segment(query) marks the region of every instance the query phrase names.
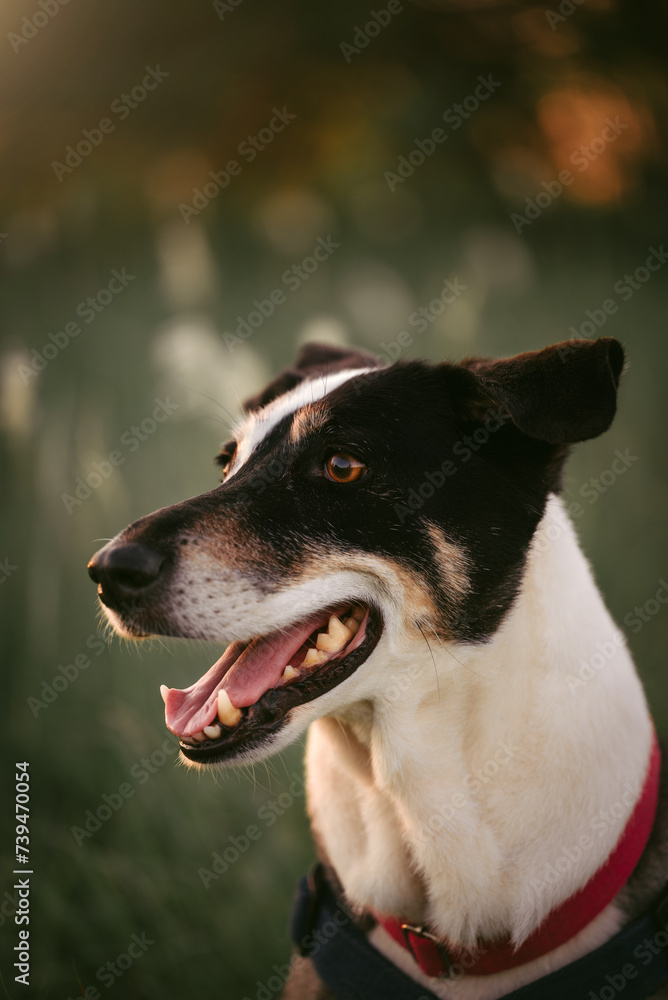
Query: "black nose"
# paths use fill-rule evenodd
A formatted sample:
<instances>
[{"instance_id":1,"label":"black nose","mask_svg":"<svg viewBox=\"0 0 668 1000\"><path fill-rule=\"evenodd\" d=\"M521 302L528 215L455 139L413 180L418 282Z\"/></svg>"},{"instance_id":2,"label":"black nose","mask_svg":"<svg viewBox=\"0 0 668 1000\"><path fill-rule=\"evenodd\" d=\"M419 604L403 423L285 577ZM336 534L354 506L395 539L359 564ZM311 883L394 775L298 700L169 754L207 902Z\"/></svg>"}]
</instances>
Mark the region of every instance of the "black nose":
<instances>
[{"instance_id":1,"label":"black nose","mask_svg":"<svg viewBox=\"0 0 668 1000\"><path fill-rule=\"evenodd\" d=\"M158 580L166 565L167 560L160 552L143 544L135 543L111 544L99 550L88 563L88 571L92 580L98 584L98 593L104 603L111 604L136 597Z\"/></svg>"}]
</instances>

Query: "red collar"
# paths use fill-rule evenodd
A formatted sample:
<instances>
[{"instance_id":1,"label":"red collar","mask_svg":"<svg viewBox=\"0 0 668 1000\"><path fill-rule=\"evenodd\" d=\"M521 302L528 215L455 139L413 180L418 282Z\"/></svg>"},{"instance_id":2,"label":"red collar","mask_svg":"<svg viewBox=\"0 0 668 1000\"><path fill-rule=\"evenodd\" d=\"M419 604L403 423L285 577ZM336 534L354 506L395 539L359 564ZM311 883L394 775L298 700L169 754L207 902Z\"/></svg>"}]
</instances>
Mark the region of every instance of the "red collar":
<instances>
[{"instance_id":1,"label":"red collar","mask_svg":"<svg viewBox=\"0 0 668 1000\"><path fill-rule=\"evenodd\" d=\"M554 950L572 938L591 922L614 898L625 884L643 853L653 825L657 806L661 757L655 733L643 789L617 845L607 860L586 885L552 911L540 926L515 950L509 938L479 945L477 949L464 951L436 938L423 928L417 928L393 917L377 916L378 921L398 944L411 951L422 971L429 976L487 975L500 972L532 961Z\"/></svg>"}]
</instances>

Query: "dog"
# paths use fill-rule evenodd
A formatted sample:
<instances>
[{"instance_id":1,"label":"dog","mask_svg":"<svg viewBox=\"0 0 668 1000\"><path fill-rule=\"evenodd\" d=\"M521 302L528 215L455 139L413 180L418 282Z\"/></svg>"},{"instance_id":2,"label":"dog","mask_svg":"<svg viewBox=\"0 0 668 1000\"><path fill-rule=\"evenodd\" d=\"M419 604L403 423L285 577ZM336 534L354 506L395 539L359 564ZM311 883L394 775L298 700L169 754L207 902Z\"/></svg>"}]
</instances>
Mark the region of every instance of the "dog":
<instances>
[{"instance_id":1,"label":"dog","mask_svg":"<svg viewBox=\"0 0 668 1000\"><path fill-rule=\"evenodd\" d=\"M397 362L388 367L363 350L306 344L295 363L245 404L245 416L217 457L223 481L209 492L139 518L94 555L88 568L110 623L122 636L176 636L228 644L218 661L187 690L162 688L167 727L180 738L181 758L197 767L248 763L275 753L309 730L306 761L308 808L321 864L301 886L294 933L299 947L284 994L287 998L434 997L465 1000L576 998L665 997L667 922L663 889L668 879L668 797L651 716L626 643L605 607L560 496L564 464L572 444L603 434L613 422L625 353L617 340L574 340L505 359L468 359L458 363Z\"/></svg>"}]
</instances>

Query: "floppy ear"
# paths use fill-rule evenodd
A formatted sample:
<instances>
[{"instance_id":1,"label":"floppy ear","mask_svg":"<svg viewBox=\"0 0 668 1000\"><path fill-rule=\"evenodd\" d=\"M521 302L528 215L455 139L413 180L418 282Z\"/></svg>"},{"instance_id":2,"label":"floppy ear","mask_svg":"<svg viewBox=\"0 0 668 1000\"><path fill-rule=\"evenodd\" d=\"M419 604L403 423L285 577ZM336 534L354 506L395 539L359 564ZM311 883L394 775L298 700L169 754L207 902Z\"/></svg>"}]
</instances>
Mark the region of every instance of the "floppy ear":
<instances>
[{"instance_id":1,"label":"floppy ear","mask_svg":"<svg viewBox=\"0 0 668 1000\"><path fill-rule=\"evenodd\" d=\"M307 343L300 350L293 367L283 371L260 393L244 402L244 409L249 412L261 408L279 396L293 388L306 379L349 369L382 367L383 363L372 354L356 349L327 344Z\"/></svg>"},{"instance_id":2,"label":"floppy ear","mask_svg":"<svg viewBox=\"0 0 668 1000\"><path fill-rule=\"evenodd\" d=\"M470 359L461 363L473 376L472 393L465 405L476 410L494 404L506 411L519 430L532 438L555 444L573 443L596 437L610 427L616 411L617 387L624 363L624 351L619 342L611 338L601 338L595 341L579 340L566 341L536 352L523 353L510 358L494 361Z\"/></svg>"}]
</instances>

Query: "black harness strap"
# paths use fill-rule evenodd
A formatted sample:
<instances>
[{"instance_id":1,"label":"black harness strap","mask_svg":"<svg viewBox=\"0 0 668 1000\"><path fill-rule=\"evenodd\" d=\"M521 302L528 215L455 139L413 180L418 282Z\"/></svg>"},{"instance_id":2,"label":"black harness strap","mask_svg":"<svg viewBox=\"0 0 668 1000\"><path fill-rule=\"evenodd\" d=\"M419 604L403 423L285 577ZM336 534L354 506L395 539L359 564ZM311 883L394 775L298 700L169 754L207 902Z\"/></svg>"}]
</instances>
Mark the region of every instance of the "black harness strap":
<instances>
[{"instance_id":1,"label":"black harness strap","mask_svg":"<svg viewBox=\"0 0 668 1000\"><path fill-rule=\"evenodd\" d=\"M310 875L301 879L298 885L292 919L291 936L300 954L309 957L321 979L339 1000L439 1000L431 992L421 987L369 944L365 936L355 925L350 915L335 896L327 882L321 865L316 865Z\"/></svg>"},{"instance_id":2,"label":"black harness strap","mask_svg":"<svg viewBox=\"0 0 668 1000\"><path fill-rule=\"evenodd\" d=\"M409 977L372 946L330 888L321 865L316 865L312 873L299 882L292 921L292 938L301 954L310 958L319 976L338 1000L438 1000L435 995ZM649 911L627 926L602 946L571 964L507 995L503 1000L607 1000L621 994L624 1000L648 1000L668 979L668 890L664 891Z\"/></svg>"}]
</instances>

